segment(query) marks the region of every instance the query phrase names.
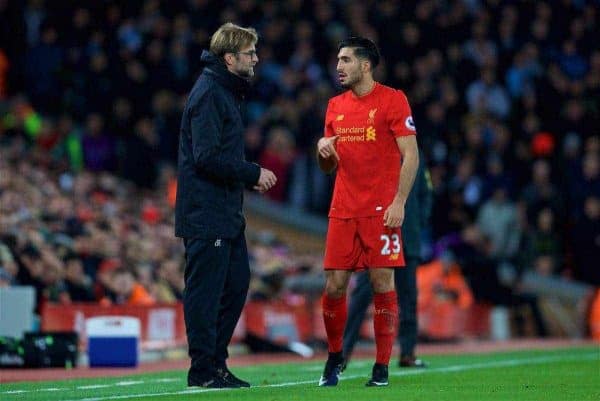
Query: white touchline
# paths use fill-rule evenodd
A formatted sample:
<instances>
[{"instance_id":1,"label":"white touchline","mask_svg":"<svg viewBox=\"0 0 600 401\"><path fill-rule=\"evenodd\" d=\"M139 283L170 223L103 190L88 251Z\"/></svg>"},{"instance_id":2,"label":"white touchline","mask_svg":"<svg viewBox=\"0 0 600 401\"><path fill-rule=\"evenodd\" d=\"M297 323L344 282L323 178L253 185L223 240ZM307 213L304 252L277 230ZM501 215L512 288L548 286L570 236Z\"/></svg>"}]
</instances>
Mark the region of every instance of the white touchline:
<instances>
[{"instance_id":1,"label":"white touchline","mask_svg":"<svg viewBox=\"0 0 600 401\"><path fill-rule=\"evenodd\" d=\"M69 387L61 387L43 388L32 390L8 390L0 393L1 394L9 394L7 395L16 394L30 393L51 392L66 391L95 389L102 388L129 386L145 384L160 383L166 383L182 381L182 378L159 378L161 379L149 380L145 381L139 380L123 381L110 384L105 384L87 385L77 386L73 388Z\"/></svg>"},{"instance_id":2,"label":"white touchline","mask_svg":"<svg viewBox=\"0 0 600 401\"><path fill-rule=\"evenodd\" d=\"M549 362L593 360L598 360L600 356L596 353L587 353L583 354L570 356L543 356L532 358L513 359L467 364L456 365L434 368L395 371L391 371L389 376L401 376L420 375L430 373L451 372L455 372L486 368L494 368L512 366L517 366L527 364L537 364ZM12 390L0 392L0 394L11 395L20 395L24 393L35 393L53 391L83 390L101 388L118 387L139 384L146 384L168 382L183 381L183 379L167 378L143 381L123 381L110 384L79 386L72 388L45 388L33 390ZM193 388L172 392L152 393L146 393L73 399L64 401L95 401L118 400L133 398L148 397L156 397L168 395L179 395L200 393L218 391L229 391L233 389L212 389ZM318 379L310 380L281 383L265 385L258 385L246 390L242 389L241 391L250 391L255 388L265 388L288 387L316 383ZM359 375L352 375L342 374L339 380L346 380L367 377L363 374ZM365 364L364 360L355 364Z\"/></svg>"}]
</instances>

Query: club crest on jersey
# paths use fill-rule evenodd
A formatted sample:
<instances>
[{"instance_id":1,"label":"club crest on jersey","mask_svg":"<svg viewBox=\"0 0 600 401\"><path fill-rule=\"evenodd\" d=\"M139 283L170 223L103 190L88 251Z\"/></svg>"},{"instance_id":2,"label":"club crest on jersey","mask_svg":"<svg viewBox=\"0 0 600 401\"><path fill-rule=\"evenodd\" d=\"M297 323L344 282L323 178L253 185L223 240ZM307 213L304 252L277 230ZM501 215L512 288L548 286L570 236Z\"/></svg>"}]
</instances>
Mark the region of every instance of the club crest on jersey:
<instances>
[{"instance_id":1,"label":"club crest on jersey","mask_svg":"<svg viewBox=\"0 0 600 401\"><path fill-rule=\"evenodd\" d=\"M367 123L370 124L374 124L374 120L376 112L377 112L377 108L373 109L371 109L368 114L368 118Z\"/></svg>"},{"instance_id":2,"label":"club crest on jersey","mask_svg":"<svg viewBox=\"0 0 600 401\"><path fill-rule=\"evenodd\" d=\"M344 118L344 114L339 114L338 116L337 114L336 121L342 121Z\"/></svg>"},{"instance_id":3,"label":"club crest on jersey","mask_svg":"<svg viewBox=\"0 0 600 401\"><path fill-rule=\"evenodd\" d=\"M412 116L408 116L405 121L405 125L408 129L412 131L416 131L416 129Z\"/></svg>"},{"instance_id":4,"label":"club crest on jersey","mask_svg":"<svg viewBox=\"0 0 600 401\"><path fill-rule=\"evenodd\" d=\"M376 141L376 130L374 127L370 126L369 126L366 131L366 141Z\"/></svg>"}]
</instances>

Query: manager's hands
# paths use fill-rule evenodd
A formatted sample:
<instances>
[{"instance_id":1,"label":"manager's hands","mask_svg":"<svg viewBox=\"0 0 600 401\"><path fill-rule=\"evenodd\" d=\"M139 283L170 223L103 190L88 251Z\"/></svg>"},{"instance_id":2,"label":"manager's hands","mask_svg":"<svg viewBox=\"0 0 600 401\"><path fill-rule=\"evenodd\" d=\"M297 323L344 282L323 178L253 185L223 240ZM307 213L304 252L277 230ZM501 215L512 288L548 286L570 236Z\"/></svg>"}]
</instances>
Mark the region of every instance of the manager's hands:
<instances>
[{"instance_id":1,"label":"manager's hands","mask_svg":"<svg viewBox=\"0 0 600 401\"><path fill-rule=\"evenodd\" d=\"M252 188L260 193L264 193L270 189L276 184L277 180L275 174L271 171L267 169L261 167L260 174L257 184Z\"/></svg>"}]
</instances>

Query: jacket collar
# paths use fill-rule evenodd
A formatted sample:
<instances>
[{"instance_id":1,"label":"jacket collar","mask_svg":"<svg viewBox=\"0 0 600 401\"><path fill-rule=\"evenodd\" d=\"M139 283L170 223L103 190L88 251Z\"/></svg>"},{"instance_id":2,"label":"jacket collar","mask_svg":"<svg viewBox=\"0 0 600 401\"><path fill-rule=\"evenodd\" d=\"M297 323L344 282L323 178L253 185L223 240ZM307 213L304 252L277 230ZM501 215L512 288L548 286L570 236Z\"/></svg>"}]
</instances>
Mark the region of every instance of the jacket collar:
<instances>
[{"instance_id":1,"label":"jacket collar","mask_svg":"<svg viewBox=\"0 0 600 401\"><path fill-rule=\"evenodd\" d=\"M205 73L211 76L222 85L234 93L244 97L250 89L250 82L247 80L229 71L223 62L215 55L211 51L203 50L201 57L201 64L203 65Z\"/></svg>"}]
</instances>

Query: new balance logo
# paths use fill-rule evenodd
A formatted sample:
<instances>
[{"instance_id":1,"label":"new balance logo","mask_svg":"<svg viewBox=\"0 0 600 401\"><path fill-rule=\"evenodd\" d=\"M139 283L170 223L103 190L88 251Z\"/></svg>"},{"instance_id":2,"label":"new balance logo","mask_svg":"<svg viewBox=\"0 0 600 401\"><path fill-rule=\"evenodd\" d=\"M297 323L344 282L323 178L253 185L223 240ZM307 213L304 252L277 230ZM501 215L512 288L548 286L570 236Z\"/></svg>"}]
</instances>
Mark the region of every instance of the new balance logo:
<instances>
[{"instance_id":1,"label":"new balance logo","mask_svg":"<svg viewBox=\"0 0 600 401\"><path fill-rule=\"evenodd\" d=\"M221 247L221 239L217 239L214 244L214 247Z\"/></svg>"}]
</instances>

